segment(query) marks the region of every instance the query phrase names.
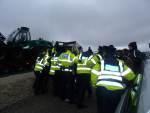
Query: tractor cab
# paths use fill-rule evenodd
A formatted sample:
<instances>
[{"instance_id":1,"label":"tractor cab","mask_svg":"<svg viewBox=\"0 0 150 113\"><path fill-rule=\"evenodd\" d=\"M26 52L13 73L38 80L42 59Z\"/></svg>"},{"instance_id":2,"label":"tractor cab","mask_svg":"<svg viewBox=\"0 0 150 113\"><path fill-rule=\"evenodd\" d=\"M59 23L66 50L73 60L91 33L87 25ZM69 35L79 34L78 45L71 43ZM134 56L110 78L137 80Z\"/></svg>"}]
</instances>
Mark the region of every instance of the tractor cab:
<instances>
[{"instance_id":1,"label":"tractor cab","mask_svg":"<svg viewBox=\"0 0 150 113\"><path fill-rule=\"evenodd\" d=\"M67 42L56 41L55 46L53 47L55 47L57 52L60 53L64 50L62 49L68 49L74 53L75 55L79 54L79 49L80 45L75 41Z\"/></svg>"},{"instance_id":2,"label":"tractor cab","mask_svg":"<svg viewBox=\"0 0 150 113\"><path fill-rule=\"evenodd\" d=\"M19 43L27 41L30 41L31 40L31 36L29 30L29 28L25 27L20 27L22 28L18 28L10 34L7 40L8 45L10 43Z\"/></svg>"}]
</instances>

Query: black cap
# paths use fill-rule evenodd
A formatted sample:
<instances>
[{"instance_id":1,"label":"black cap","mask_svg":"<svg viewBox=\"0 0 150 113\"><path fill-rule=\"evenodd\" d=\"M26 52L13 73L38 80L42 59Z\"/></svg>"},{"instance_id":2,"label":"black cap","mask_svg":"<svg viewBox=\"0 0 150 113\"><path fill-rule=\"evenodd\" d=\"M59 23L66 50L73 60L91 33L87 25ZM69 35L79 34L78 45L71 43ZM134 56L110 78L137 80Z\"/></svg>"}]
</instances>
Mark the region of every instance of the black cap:
<instances>
[{"instance_id":1,"label":"black cap","mask_svg":"<svg viewBox=\"0 0 150 113\"><path fill-rule=\"evenodd\" d=\"M131 42L127 45L129 46L133 48L133 49L137 49L137 45L136 42Z\"/></svg>"},{"instance_id":2,"label":"black cap","mask_svg":"<svg viewBox=\"0 0 150 113\"><path fill-rule=\"evenodd\" d=\"M103 46L103 51L108 54L115 54L116 50L116 48L112 45L108 45L110 46Z\"/></svg>"},{"instance_id":3,"label":"black cap","mask_svg":"<svg viewBox=\"0 0 150 113\"><path fill-rule=\"evenodd\" d=\"M113 46L115 45L109 45L110 50L113 52L117 51L115 50L117 49Z\"/></svg>"}]
</instances>

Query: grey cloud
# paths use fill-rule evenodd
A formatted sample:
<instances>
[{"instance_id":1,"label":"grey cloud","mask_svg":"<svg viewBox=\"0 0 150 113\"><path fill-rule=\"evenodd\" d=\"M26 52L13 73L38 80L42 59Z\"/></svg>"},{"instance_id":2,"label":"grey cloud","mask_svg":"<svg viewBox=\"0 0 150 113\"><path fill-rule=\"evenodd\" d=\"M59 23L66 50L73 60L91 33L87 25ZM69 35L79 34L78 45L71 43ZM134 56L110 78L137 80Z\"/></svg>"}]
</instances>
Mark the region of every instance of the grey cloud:
<instances>
[{"instance_id":1,"label":"grey cloud","mask_svg":"<svg viewBox=\"0 0 150 113\"><path fill-rule=\"evenodd\" d=\"M31 28L32 35L34 39L40 37L44 37L49 40L59 40L64 41L64 40L68 41L75 40L79 41L84 47L88 47L89 44L95 48L99 45L113 44L116 46L122 46L126 45L131 41L137 41L139 44L148 43L150 34L150 25L149 23L150 17L149 13L150 9L150 5L149 1L145 0L126 0L124 1L116 0L115 1L109 0L54 0L56 1L51 0L47 0L43 1L39 0L12 0L14 1L6 0L2 0L0 6L0 13L2 16L0 19L0 31L5 34L9 34L14 28L21 26L26 26Z\"/></svg>"}]
</instances>

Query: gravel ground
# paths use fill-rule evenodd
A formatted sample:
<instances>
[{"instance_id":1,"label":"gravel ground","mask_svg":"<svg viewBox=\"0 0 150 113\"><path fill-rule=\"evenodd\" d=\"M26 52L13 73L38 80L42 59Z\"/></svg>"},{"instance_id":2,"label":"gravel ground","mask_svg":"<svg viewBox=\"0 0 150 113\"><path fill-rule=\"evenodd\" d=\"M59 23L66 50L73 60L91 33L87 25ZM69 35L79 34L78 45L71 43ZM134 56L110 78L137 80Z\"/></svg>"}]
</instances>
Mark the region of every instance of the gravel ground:
<instances>
[{"instance_id":1,"label":"gravel ground","mask_svg":"<svg viewBox=\"0 0 150 113\"><path fill-rule=\"evenodd\" d=\"M59 98L54 97L51 92L51 87L49 87L49 90L47 94L42 95L34 96L32 90L32 85L34 80L34 76L33 73L25 73L25 74L9 76L10 77L0 78L0 113L96 113L96 100L94 96L90 98L85 100L86 105L89 107L81 110L78 110L74 104L70 104L62 102ZM49 86L51 85L51 81L50 79Z\"/></svg>"},{"instance_id":2,"label":"gravel ground","mask_svg":"<svg viewBox=\"0 0 150 113\"><path fill-rule=\"evenodd\" d=\"M33 73L31 71L30 73L26 73L19 75L21 74L14 75L7 77L0 78L0 109L4 109L3 108L17 102L18 101L33 95L32 91L32 87L31 87L33 83L34 79Z\"/></svg>"}]
</instances>

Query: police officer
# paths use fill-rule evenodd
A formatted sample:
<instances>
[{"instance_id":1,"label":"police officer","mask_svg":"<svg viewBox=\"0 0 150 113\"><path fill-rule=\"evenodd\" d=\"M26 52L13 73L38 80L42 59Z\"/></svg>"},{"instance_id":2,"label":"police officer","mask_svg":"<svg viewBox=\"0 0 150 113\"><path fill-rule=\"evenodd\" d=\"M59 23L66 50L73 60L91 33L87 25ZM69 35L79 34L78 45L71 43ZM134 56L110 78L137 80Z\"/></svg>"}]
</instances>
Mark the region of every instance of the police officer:
<instances>
[{"instance_id":1,"label":"police officer","mask_svg":"<svg viewBox=\"0 0 150 113\"><path fill-rule=\"evenodd\" d=\"M91 97L92 96L93 90L92 90L91 79L90 82L88 82L87 91L88 92L88 97ZM85 52L84 54L85 54L85 56L89 58L90 56L93 55L93 52L90 46L89 46L88 51ZM91 72L89 76L90 76L90 78L91 78ZM88 63L87 63L87 66L91 67L88 65ZM88 62L88 61L87 61Z\"/></svg>"},{"instance_id":2,"label":"police officer","mask_svg":"<svg viewBox=\"0 0 150 113\"><path fill-rule=\"evenodd\" d=\"M120 100L122 95L129 84L131 82L132 84L132 80L134 80L136 76L135 75L132 70L121 61L116 58L115 52L115 48L112 47L114 46L104 46L103 49L103 56L99 63L96 63L96 64L92 70L93 74L92 75L92 82L94 86L96 86L97 105L98 113L114 113L117 106Z\"/></svg>"},{"instance_id":3,"label":"police officer","mask_svg":"<svg viewBox=\"0 0 150 113\"><path fill-rule=\"evenodd\" d=\"M45 93L47 90L48 75L49 65L50 67L49 61L50 57L49 52L51 52L47 49L43 51L39 56L39 58L38 56L35 64L34 71L36 77L33 88L34 88L34 93L37 94Z\"/></svg>"},{"instance_id":4,"label":"police officer","mask_svg":"<svg viewBox=\"0 0 150 113\"><path fill-rule=\"evenodd\" d=\"M71 52L71 48L67 46L64 46L63 49L64 50L60 55L58 58L58 62L60 67L61 67L61 74L59 75L61 78L61 80L59 84L59 88L61 99L67 102L73 102L74 90L75 79L74 75L75 71L75 63L74 63L76 58L74 54Z\"/></svg>"},{"instance_id":5,"label":"police officer","mask_svg":"<svg viewBox=\"0 0 150 113\"><path fill-rule=\"evenodd\" d=\"M83 103L84 98L85 94L86 89L87 90L92 90L88 88L90 88L90 78L91 70L89 66L88 67L87 63L90 53L89 54L87 50L87 52L83 52L83 48L82 47L78 48L80 49L80 53L78 58L77 69L77 74L76 72L77 76L76 80L77 88L77 106L79 109L82 108L86 107ZM88 92L92 93L90 91Z\"/></svg>"},{"instance_id":6,"label":"police officer","mask_svg":"<svg viewBox=\"0 0 150 113\"><path fill-rule=\"evenodd\" d=\"M93 52L90 46L89 45L87 53L89 56L93 54Z\"/></svg>"},{"instance_id":7,"label":"police officer","mask_svg":"<svg viewBox=\"0 0 150 113\"><path fill-rule=\"evenodd\" d=\"M58 86L60 79L60 66L58 64L58 58L60 54L58 50L58 43L56 43L52 50L52 57L50 63L51 61L51 66L49 72L49 74L52 78L53 92L54 96L59 96L59 84Z\"/></svg>"},{"instance_id":8,"label":"police officer","mask_svg":"<svg viewBox=\"0 0 150 113\"><path fill-rule=\"evenodd\" d=\"M99 67L98 63L99 65L100 63L100 61L102 58L103 53L102 55L103 51L103 47L101 46L98 47L98 52L95 54L91 55L88 59L87 65L90 66L91 70L91 77L92 75L91 79L92 83L95 79L95 76L92 76L96 74L94 73L95 71L94 72L95 68L97 68L97 65ZM93 83L92 85L96 84L97 83ZM98 69L99 69L99 68L98 67ZM98 71L99 70L97 70L97 71ZM93 81L93 79L94 79L94 80Z\"/></svg>"}]
</instances>

